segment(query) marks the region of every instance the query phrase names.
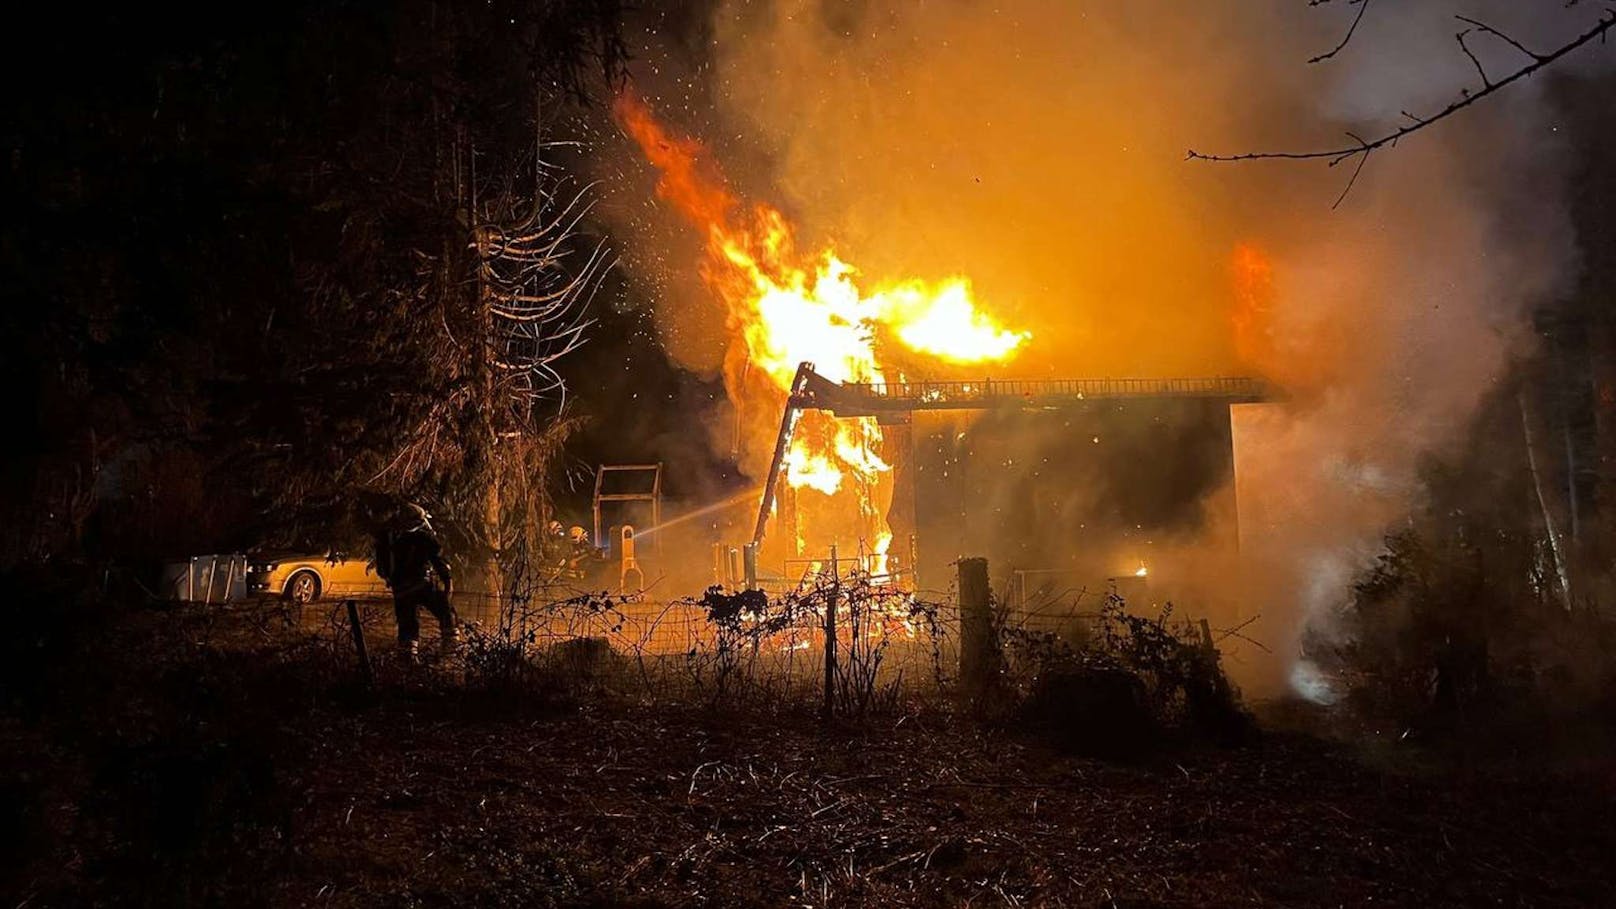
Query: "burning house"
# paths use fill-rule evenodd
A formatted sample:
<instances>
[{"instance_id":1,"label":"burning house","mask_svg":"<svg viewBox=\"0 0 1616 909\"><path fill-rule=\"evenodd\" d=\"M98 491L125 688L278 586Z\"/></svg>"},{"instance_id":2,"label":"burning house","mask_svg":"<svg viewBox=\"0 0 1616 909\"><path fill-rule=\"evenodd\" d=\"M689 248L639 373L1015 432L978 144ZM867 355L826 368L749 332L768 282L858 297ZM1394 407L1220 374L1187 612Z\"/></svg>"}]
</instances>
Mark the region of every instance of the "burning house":
<instances>
[{"instance_id":1,"label":"burning house","mask_svg":"<svg viewBox=\"0 0 1616 909\"><path fill-rule=\"evenodd\" d=\"M797 494L783 473L801 412L824 411L839 419L874 419L881 426L894 487L887 519L894 538L905 542L872 566L913 587L936 586L948 577L948 565L963 555L987 555L1017 601L1052 583L1090 589L1147 577L1157 541L1192 536L1203 549L1232 551L1237 545L1231 405L1262 401L1263 384L1246 378L1013 380L836 384L803 363L792 382L751 545L762 545L773 518L788 539L799 540Z\"/></svg>"},{"instance_id":2,"label":"burning house","mask_svg":"<svg viewBox=\"0 0 1616 909\"><path fill-rule=\"evenodd\" d=\"M658 172L657 194L705 236L702 279L724 308L729 345L722 364L744 471L765 478L753 525L731 527L729 543L745 543L748 581L770 577L786 580L812 568L836 544L846 562L910 587L947 587L950 564L962 555L986 555L1002 585L1102 589L1110 578L1146 576L1158 542L1196 538L1197 545L1233 549L1233 456L1229 406L1262 399L1258 383L1243 379L972 379L984 373L1025 375L1011 365L1034 341L1033 332L1006 323L975 300L968 279L910 280L865 286L857 270L830 249L806 254L783 212L764 204L746 204L726 187L694 140L671 135L638 98L626 93L615 104L617 120ZM714 562L737 581L731 557Z\"/></svg>"}]
</instances>

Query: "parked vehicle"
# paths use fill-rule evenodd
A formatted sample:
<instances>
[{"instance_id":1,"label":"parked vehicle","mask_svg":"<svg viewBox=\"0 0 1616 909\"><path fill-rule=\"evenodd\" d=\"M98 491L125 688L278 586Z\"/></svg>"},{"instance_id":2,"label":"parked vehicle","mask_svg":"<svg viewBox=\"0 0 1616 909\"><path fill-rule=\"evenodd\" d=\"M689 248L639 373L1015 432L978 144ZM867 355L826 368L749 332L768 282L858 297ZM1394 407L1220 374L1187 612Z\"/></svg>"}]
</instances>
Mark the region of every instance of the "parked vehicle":
<instances>
[{"instance_id":1,"label":"parked vehicle","mask_svg":"<svg viewBox=\"0 0 1616 909\"><path fill-rule=\"evenodd\" d=\"M247 579L247 588L260 595L279 596L300 604L312 603L324 598L368 598L386 596L387 588L372 566L364 559L293 553L259 553L252 557Z\"/></svg>"}]
</instances>

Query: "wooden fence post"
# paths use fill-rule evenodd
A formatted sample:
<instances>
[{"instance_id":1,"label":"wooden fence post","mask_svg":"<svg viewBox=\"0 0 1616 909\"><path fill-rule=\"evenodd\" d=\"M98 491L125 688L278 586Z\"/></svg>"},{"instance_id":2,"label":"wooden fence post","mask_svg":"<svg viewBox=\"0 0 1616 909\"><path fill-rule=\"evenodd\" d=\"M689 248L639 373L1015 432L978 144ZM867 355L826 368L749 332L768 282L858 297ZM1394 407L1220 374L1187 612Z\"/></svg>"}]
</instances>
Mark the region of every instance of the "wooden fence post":
<instances>
[{"instance_id":1,"label":"wooden fence post","mask_svg":"<svg viewBox=\"0 0 1616 909\"><path fill-rule=\"evenodd\" d=\"M983 694L997 668L996 651L993 640L990 590L987 559L978 557L963 559L958 562L958 580L961 642L960 661L960 679L963 690L972 698Z\"/></svg>"}]
</instances>

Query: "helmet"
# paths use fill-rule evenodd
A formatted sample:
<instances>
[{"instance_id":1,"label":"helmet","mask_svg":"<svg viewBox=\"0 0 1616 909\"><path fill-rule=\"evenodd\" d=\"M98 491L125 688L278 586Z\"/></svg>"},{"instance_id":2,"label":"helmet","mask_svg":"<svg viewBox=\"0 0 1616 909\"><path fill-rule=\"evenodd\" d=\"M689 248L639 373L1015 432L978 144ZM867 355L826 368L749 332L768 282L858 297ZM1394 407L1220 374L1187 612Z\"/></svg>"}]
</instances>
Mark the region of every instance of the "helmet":
<instances>
[{"instance_id":1,"label":"helmet","mask_svg":"<svg viewBox=\"0 0 1616 909\"><path fill-rule=\"evenodd\" d=\"M407 503L404 523L408 525L410 530L431 532L432 528L430 523L431 515L420 505L413 503Z\"/></svg>"},{"instance_id":2,"label":"helmet","mask_svg":"<svg viewBox=\"0 0 1616 909\"><path fill-rule=\"evenodd\" d=\"M561 522L552 519L547 526L547 534L558 537L563 536L565 531Z\"/></svg>"},{"instance_id":3,"label":"helmet","mask_svg":"<svg viewBox=\"0 0 1616 909\"><path fill-rule=\"evenodd\" d=\"M431 515L420 505L406 501L391 494L374 490L361 490L356 497L359 508L358 516L375 532L402 532L419 531L432 532Z\"/></svg>"},{"instance_id":4,"label":"helmet","mask_svg":"<svg viewBox=\"0 0 1616 909\"><path fill-rule=\"evenodd\" d=\"M571 542L576 544L589 543L589 533L581 526L574 525L568 532L568 537Z\"/></svg>"}]
</instances>

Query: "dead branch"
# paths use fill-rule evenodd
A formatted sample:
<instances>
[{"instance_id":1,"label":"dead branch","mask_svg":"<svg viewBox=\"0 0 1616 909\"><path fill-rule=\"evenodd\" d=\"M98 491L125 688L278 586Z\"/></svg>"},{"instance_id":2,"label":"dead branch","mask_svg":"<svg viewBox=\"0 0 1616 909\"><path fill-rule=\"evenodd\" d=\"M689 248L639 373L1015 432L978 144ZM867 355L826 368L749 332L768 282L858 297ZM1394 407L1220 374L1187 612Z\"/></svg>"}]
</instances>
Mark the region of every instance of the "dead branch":
<instances>
[{"instance_id":1,"label":"dead branch","mask_svg":"<svg viewBox=\"0 0 1616 909\"><path fill-rule=\"evenodd\" d=\"M1356 157L1357 164L1347 187L1335 204L1339 205L1361 172L1369 156L1376 150L1397 144L1401 139L1435 124L1516 82L1526 78L1597 39L1601 41L1616 24L1616 9L1607 8L1594 26L1551 52L1539 53L1529 49L1511 37L1475 19L1456 17L1473 27L1456 34L1461 50L1472 60L1481 76L1483 85L1479 92L1461 88L1460 96L1436 113L1422 117L1402 111L1410 122L1368 140L1348 132L1356 144L1321 150L1256 152L1223 155L1203 153L1190 149L1185 159L1218 162L1261 160L1326 160L1330 168ZM1472 32L1490 34L1504 41L1527 56L1531 61L1500 80L1492 81L1463 39Z\"/></svg>"},{"instance_id":2,"label":"dead branch","mask_svg":"<svg viewBox=\"0 0 1616 909\"><path fill-rule=\"evenodd\" d=\"M1334 57L1343 50L1353 37L1367 10L1370 0L1349 0L1349 4L1355 4L1359 6L1358 11L1348 29L1337 45L1327 52L1309 59L1307 63L1314 64L1319 63ZM1329 0L1310 0L1310 5L1317 6L1329 2Z\"/></svg>"},{"instance_id":3,"label":"dead branch","mask_svg":"<svg viewBox=\"0 0 1616 909\"><path fill-rule=\"evenodd\" d=\"M1252 644L1267 653L1273 652L1269 647L1243 633L1244 629L1255 623L1262 615L1258 614L1249 618L1232 628L1220 630L1216 643L1220 643L1231 637Z\"/></svg>"},{"instance_id":4,"label":"dead branch","mask_svg":"<svg viewBox=\"0 0 1616 909\"><path fill-rule=\"evenodd\" d=\"M1544 56L1532 51L1525 47L1518 41L1512 37L1490 26L1475 19L1461 15L1456 15L1455 18L1474 27L1474 29L1494 36L1504 41L1534 61L1542 61L1547 60Z\"/></svg>"}]
</instances>

